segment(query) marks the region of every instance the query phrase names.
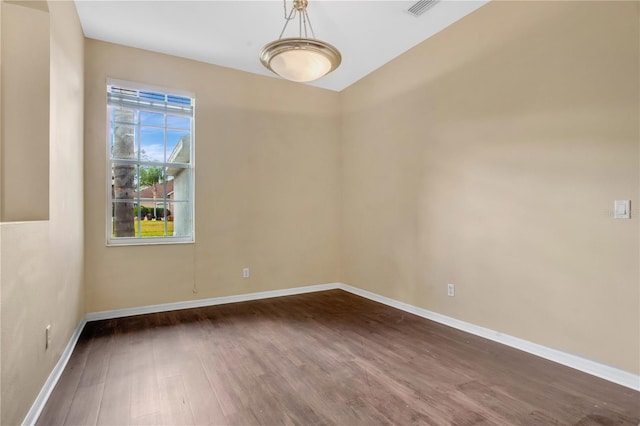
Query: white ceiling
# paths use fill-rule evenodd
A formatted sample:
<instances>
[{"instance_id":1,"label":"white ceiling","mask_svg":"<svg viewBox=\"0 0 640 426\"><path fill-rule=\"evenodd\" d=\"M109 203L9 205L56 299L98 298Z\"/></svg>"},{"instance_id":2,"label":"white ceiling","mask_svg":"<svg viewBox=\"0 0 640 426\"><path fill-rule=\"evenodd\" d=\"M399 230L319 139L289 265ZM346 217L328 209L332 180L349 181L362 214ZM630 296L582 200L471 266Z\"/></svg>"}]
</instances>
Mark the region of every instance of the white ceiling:
<instances>
[{"instance_id":1,"label":"white ceiling","mask_svg":"<svg viewBox=\"0 0 640 426\"><path fill-rule=\"evenodd\" d=\"M276 76L261 66L258 56L262 46L278 37L284 23L284 6L281 0L250 1L246 0L163 1L153 0L134 1L126 0L75 0L77 9L85 36L91 38L186 58L263 75ZM406 51L487 3L490 0L459 1L451 0L439 2L418 18L406 11L416 1L390 0L309 0L308 12L316 37L332 44L340 50L343 58L341 66L330 75L308 84L337 91L342 90ZM285 36L296 36L297 28L290 24ZM292 6L288 0L287 9Z\"/></svg>"}]
</instances>

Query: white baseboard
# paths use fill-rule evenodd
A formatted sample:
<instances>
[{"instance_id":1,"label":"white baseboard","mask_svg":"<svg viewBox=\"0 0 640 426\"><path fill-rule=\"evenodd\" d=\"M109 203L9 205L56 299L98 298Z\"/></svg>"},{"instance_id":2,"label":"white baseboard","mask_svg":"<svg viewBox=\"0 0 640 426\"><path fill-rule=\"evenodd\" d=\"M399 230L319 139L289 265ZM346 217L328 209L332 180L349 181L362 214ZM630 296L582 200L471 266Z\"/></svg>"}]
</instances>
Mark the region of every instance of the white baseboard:
<instances>
[{"instance_id":1,"label":"white baseboard","mask_svg":"<svg viewBox=\"0 0 640 426\"><path fill-rule=\"evenodd\" d=\"M330 283L324 284L298 287L287 289L260 292L229 296L201 299L186 301L129 308L88 313L85 317L87 322L107 319L111 319L129 316L170 311L226 304L285 296L316 292L340 288L341 283Z\"/></svg>"},{"instance_id":2,"label":"white baseboard","mask_svg":"<svg viewBox=\"0 0 640 426\"><path fill-rule=\"evenodd\" d=\"M524 351L640 392L640 376L588 359L544 346L443 315L380 295L342 283L324 284L214 298L203 299L89 313L80 321L55 367L48 378L24 420L22 426L34 425L65 368L74 349L81 332L87 322L144 314L210 306L316 292L336 289L340 289L351 293L454 328Z\"/></svg>"},{"instance_id":3,"label":"white baseboard","mask_svg":"<svg viewBox=\"0 0 640 426\"><path fill-rule=\"evenodd\" d=\"M35 424L39 417L51 394L62 374L71 356L82 331L86 323L86 319L84 317L78 324L60 357L46 381L36 399L29 410L22 423L23 426L31 426Z\"/></svg>"},{"instance_id":4,"label":"white baseboard","mask_svg":"<svg viewBox=\"0 0 640 426\"><path fill-rule=\"evenodd\" d=\"M640 392L640 375L638 375L579 356L528 341L440 314L351 286L341 283L338 288L363 297L434 321L523 351L575 369Z\"/></svg>"}]
</instances>

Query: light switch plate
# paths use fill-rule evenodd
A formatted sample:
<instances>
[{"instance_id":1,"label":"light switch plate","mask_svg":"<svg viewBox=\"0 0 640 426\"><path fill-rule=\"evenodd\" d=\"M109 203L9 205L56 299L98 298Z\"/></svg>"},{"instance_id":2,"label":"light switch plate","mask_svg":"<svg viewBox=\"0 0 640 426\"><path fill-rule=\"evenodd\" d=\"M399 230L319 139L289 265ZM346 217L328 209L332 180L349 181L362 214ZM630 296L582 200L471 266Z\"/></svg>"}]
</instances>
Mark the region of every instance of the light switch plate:
<instances>
[{"instance_id":1,"label":"light switch plate","mask_svg":"<svg viewBox=\"0 0 640 426\"><path fill-rule=\"evenodd\" d=\"M626 219L630 218L630 200L614 200L614 218L619 219Z\"/></svg>"}]
</instances>

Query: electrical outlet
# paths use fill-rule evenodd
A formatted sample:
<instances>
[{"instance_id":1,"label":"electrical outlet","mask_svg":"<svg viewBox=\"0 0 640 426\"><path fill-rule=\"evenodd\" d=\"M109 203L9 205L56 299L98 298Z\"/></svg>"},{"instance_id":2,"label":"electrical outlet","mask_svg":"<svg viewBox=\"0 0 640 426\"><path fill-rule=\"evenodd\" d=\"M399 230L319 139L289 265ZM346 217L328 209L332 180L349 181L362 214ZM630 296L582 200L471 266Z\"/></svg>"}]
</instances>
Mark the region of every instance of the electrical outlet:
<instances>
[{"instance_id":1,"label":"electrical outlet","mask_svg":"<svg viewBox=\"0 0 640 426\"><path fill-rule=\"evenodd\" d=\"M50 324L46 326L45 331L45 335L46 339L45 344L45 350L48 349L51 343L51 326Z\"/></svg>"},{"instance_id":2,"label":"electrical outlet","mask_svg":"<svg viewBox=\"0 0 640 426\"><path fill-rule=\"evenodd\" d=\"M250 276L250 269L248 268L243 268L242 274L243 272L243 278L249 278Z\"/></svg>"},{"instance_id":3,"label":"electrical outlet","mask_svg":"<svg viewBox=\"0 0 640 426\"><path fill-rule=\"evenodd\" d=\"M455 296L455 288L454 284L447 284L447 294L450 298L451 297Z\"/></svg>"}]
</instances>

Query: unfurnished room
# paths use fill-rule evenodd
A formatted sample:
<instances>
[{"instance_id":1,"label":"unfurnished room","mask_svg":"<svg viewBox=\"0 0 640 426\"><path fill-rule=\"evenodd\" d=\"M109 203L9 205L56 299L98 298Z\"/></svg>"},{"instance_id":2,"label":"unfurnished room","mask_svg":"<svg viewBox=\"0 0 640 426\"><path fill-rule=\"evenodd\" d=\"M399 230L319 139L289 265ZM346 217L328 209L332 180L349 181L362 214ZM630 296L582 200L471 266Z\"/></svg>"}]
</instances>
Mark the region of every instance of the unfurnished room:
<instances>
[{"instance_id":1,"label":"unfurnished room","mask_svg":"<svg viewBox=\"0 0 640 426\"><path fill-rule=\"evenodd\" d=\"M567 425L640 425L640 60L640 1L269 0L0 1L0 425Z\"/></svg>"}]
</instances>

